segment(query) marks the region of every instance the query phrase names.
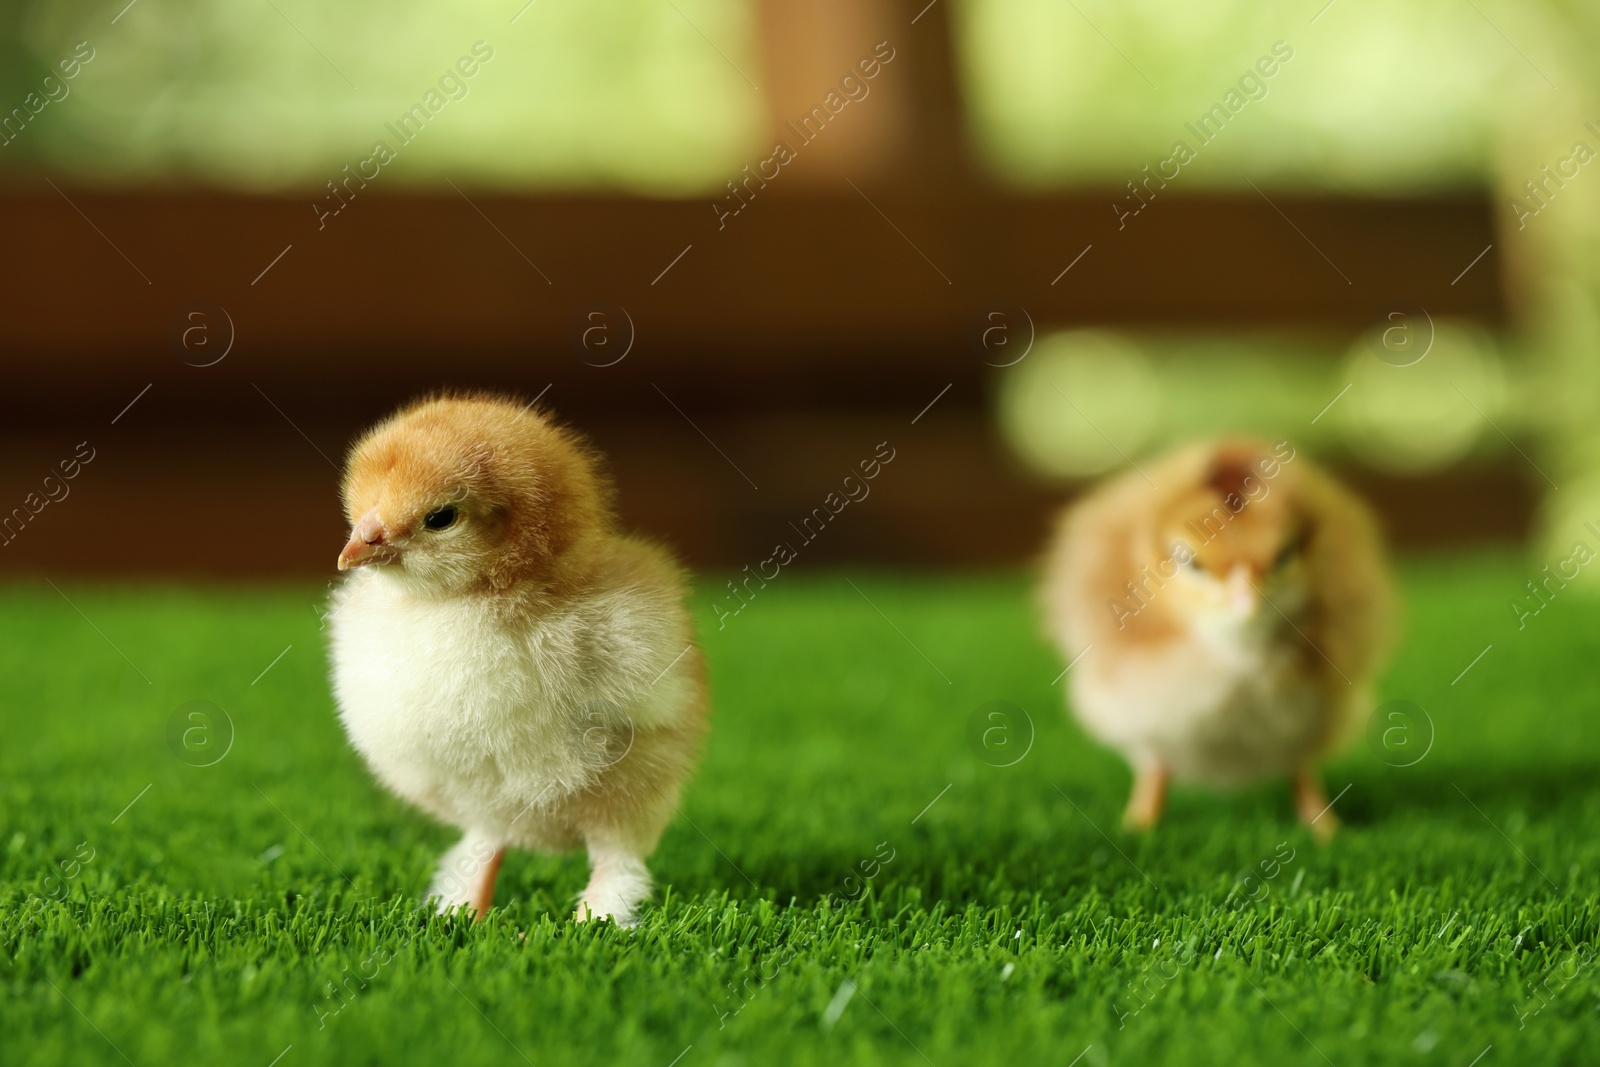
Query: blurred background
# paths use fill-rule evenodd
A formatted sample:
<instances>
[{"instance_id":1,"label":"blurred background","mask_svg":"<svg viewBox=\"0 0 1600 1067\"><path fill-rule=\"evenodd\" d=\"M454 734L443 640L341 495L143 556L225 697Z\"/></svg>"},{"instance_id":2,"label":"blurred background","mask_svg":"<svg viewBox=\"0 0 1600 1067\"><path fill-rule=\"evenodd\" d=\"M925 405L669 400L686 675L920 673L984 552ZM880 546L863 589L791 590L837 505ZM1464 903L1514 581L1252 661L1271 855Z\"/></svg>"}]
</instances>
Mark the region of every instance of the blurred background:
<instances>
[{"instance_id":1,"label":"blurred background","mask_svg":"<svg viewBox=\"0 0 1600 1067\"><path fill-rule=\"evenodd\" d=\"M764 558L885 442L896 457L803 554L811 561L991 568L1030 561L1057 505L1093 479L1193 435L1235 428L1289 439L1335 466L1376 502L1402 549L1523 541L1541 562L1564 558L1600 514L1600 164L1600 7L1575 2L1303 0L1277 5L1136 0L617 0L601 7L546 0L467 0L454 4L23 0L0 8L0 455L0 572L152 577L330 576L345 530L336 495L341 454L361 428L412 395L444 386L511 390L581 428L609 455L625 518L705 567L736 569Z\"/></svg>"}]
</instances>

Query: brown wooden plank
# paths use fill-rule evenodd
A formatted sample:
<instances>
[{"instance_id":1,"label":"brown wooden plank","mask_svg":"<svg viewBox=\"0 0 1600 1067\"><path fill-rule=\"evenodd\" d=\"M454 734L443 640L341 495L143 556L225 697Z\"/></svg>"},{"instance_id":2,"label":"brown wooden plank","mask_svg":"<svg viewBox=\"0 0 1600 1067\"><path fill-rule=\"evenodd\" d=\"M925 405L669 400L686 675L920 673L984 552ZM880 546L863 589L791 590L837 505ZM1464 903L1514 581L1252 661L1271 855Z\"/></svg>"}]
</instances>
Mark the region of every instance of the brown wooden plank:
<instances>
[{"instance_id":1,"label":"brown wooden plank","mask_svg":"<svg viewBox=\"0 0 1600 1067\"><path fill-rule=\"evenodd\" d=\"M0 266L0 346L11 353L76 357L85 368L168 354L170 326L187 303L206 300L226 308L237 325L240 351L269 352L280 367L325 367L330 354L370 353L383 361L451 352L457 361L498 368L539 356L569 356L568 328L589 304L607 300L628 310L643 347L713 364L744 363L753 351L786 368L832 358L914 362L960 359L972 319L996 299L1024 306L1038 325L1261 326L1352 332L1401 300L1491 323L1504 318L1499 253L1493 250L1454 286L1456 276L1494 237L1487 198L1355 200L1324 196L1198 195L1163 194L1119 232L1109 194L950 196L906 185L863 185L861 191L790 197L775 181L720 230L709 202L584 198L531 199L483 193L394 196L367 189L319 231L308 202L203 193L146 195L14 190L0 197L7 252ZM1092 246L1069 274L1050 284L1085 247Z\"/></svg>"},{"instance_id":2,"label":"brown wooden plank","mask_svg":"<svg viewBox=\"0 0 1600 1067\"><path fill-rule=\"evenodd\" d=\"M1398 301L1494 324L1507 316L1497 251L1450 283L1493 237L1485 199L1364 200L1280 194L1163 197L1119 231L1107 195L1011 196L867 182L859 193L791 193L775 182L720 232L708 203L598 198L361 194L319 233L307 203L210 193L146 194L14 189L0 196L7 254L0 263L0 371L8 436L2 489L15 504L76 441L90 439L103 457L0 554L0 571L321 574L327 543L339 539L335 464L360 426L420 389L470 384L538 393L612 455L629 521L677 544L694 563L741 565L817 503L831 486L830 472L879 440L906 441L905 462L808 557L915 565L1012 563L1028 557L1060 492L1025 475L995 438L985 400L996 373L972 347L973 322L995 300L1025 307L1039 329L1075 324L1296 330L1348 336ZM1449 476L1389 491L1384 511L1402 538L1496 537L1524 527L1531 504L1506 477L1487 521L1438 530L1412 501L1450 498ZM597 300L626 309L637 335L625 361L573 346L574 327ZM174 343L183 312L198 301L226 309L237 334L225 360L200 368L217 349L186 351ZM936 408L915 427L910 419L948 385ZM148 384L151 390L114 426L110 420ZM1050 282L1088 244L1094 247L1055 286Z\"/></svg>"}]
</instances>

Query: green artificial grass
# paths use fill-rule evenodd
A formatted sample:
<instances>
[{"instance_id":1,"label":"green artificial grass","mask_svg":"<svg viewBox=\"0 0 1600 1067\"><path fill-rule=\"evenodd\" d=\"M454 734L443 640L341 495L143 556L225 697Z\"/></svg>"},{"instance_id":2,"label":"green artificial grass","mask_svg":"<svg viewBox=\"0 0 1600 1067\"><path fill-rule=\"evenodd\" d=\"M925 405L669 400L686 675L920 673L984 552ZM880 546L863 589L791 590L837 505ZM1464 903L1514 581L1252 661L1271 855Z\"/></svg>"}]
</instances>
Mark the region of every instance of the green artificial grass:
<instances>
[{"instance_id":1,"label":"green artificial grass","mask_svg":"<svg viewBox=\"0 0 1600 1067\"><path fill-rule=\"evenodd\" d=\"M637 930L573 925L568 910L586 875L582 857L509 856L490 920L477 926L420 914L415 901L450 833L379 790L338 729L327 684L317 590L213 591L26 585L0 590L3 744L0 748L0 1061L9 1064L630 1064L1196 1064L1554 1064L1590 1059L1600 1040L1595 959L1600 803L1594 783L1600 607L1566 590L1520 632L1509 604L1535 569L1509 555L1422 561L1406 567L1407 635L1381 692L1425 710L1352 747L1327 770L1344 829L1324 848L1296 823L1281 784L1222 795L1178 790L1160 829L1143 837L1116 828L1129 774L1063 715L1059 660L1037 635L1026 580L786 573L717 631L709 581L698 599L716 706L705 760L652 865L661 885ZM225 727L173 715L197 699L225 708L235 735L219 761ZM1015 704L1009 723L975 712L997 699Z\"/></svg>"}]
</instances>

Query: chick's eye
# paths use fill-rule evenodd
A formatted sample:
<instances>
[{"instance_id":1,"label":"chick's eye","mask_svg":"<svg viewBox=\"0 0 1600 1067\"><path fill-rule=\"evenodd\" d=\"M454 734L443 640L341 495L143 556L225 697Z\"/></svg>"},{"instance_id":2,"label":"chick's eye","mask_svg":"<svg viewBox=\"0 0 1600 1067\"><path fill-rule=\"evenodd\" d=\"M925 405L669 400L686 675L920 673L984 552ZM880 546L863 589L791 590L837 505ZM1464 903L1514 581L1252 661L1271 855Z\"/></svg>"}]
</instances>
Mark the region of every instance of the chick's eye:
<instances>
[{"instance_id":1,"label":"chick's eye","mask_svg":"<svg viewBox=\"0 0 1600 1067\"><path fill-rule=\"evenodd\" d=\"M454 524L458 517L458 511L456 507L447 505L439 508L426 515L424 519L424 526L431 530L443 530Z\"/></svg>"}]
</instances>

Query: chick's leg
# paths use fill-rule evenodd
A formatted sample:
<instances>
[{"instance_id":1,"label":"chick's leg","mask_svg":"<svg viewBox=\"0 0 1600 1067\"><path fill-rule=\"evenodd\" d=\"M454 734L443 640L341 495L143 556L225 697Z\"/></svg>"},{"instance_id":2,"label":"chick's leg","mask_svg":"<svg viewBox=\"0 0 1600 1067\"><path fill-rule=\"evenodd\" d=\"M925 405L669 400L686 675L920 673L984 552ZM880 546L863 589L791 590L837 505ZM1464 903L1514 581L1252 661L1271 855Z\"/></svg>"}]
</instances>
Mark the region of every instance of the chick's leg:
<instances>
[{"instance_id":1,"label":"chick's leg","mask_svg":"<svg viewBox=\"0 0 1600 1067\"><path fill-rule=\"evenodd\" d=\"M1325 842L1333 837L1339 823L1316 772L1308 769L1301 769L1293 776L1293 791L1297 813L1301 821L1307 825L1318 840Z\"/></svg>"},{"instance_id":2,"label":"chick's leg","mask_svg":"<svg viewBox=\"0 0 1600 1067\"><path fill-rule=\"evenodd\" d=\"M437 910L441 913L463 906L481 920L492 904L495 881L504 855L504 847L494 840L476 831L469 830L457 844L443 855L426 896L436 901Z\"/></svg>"},{"instance_id":3,"label":"chick's leg","mask_svg":"<svg viewBox=\"0 0 1600 1067\"><path fill-rule=\"evenodd\" d=\"M1155 826L1163 813L1170 776L1168 769L1158 761L1150 761L1139 764L1135 769L1135 777L1129 800L1123 818L1123 827L1130 830L1149 830Z\"/></svg>"},{"instance_id":4,"label":"chick's leg","mask_svg":"<svg viewBox=\"0 0 1600 1067\"><path fill-rule=\"evenodd\" d=\"M591 866L591 878L578 903L575 918L580 921L609 916L620 926L634 925L637 905L649 897L651 889L651 878L643 860L635 851L624 846L591 838L587 844Z\"/></svg>"}]
</instances>

